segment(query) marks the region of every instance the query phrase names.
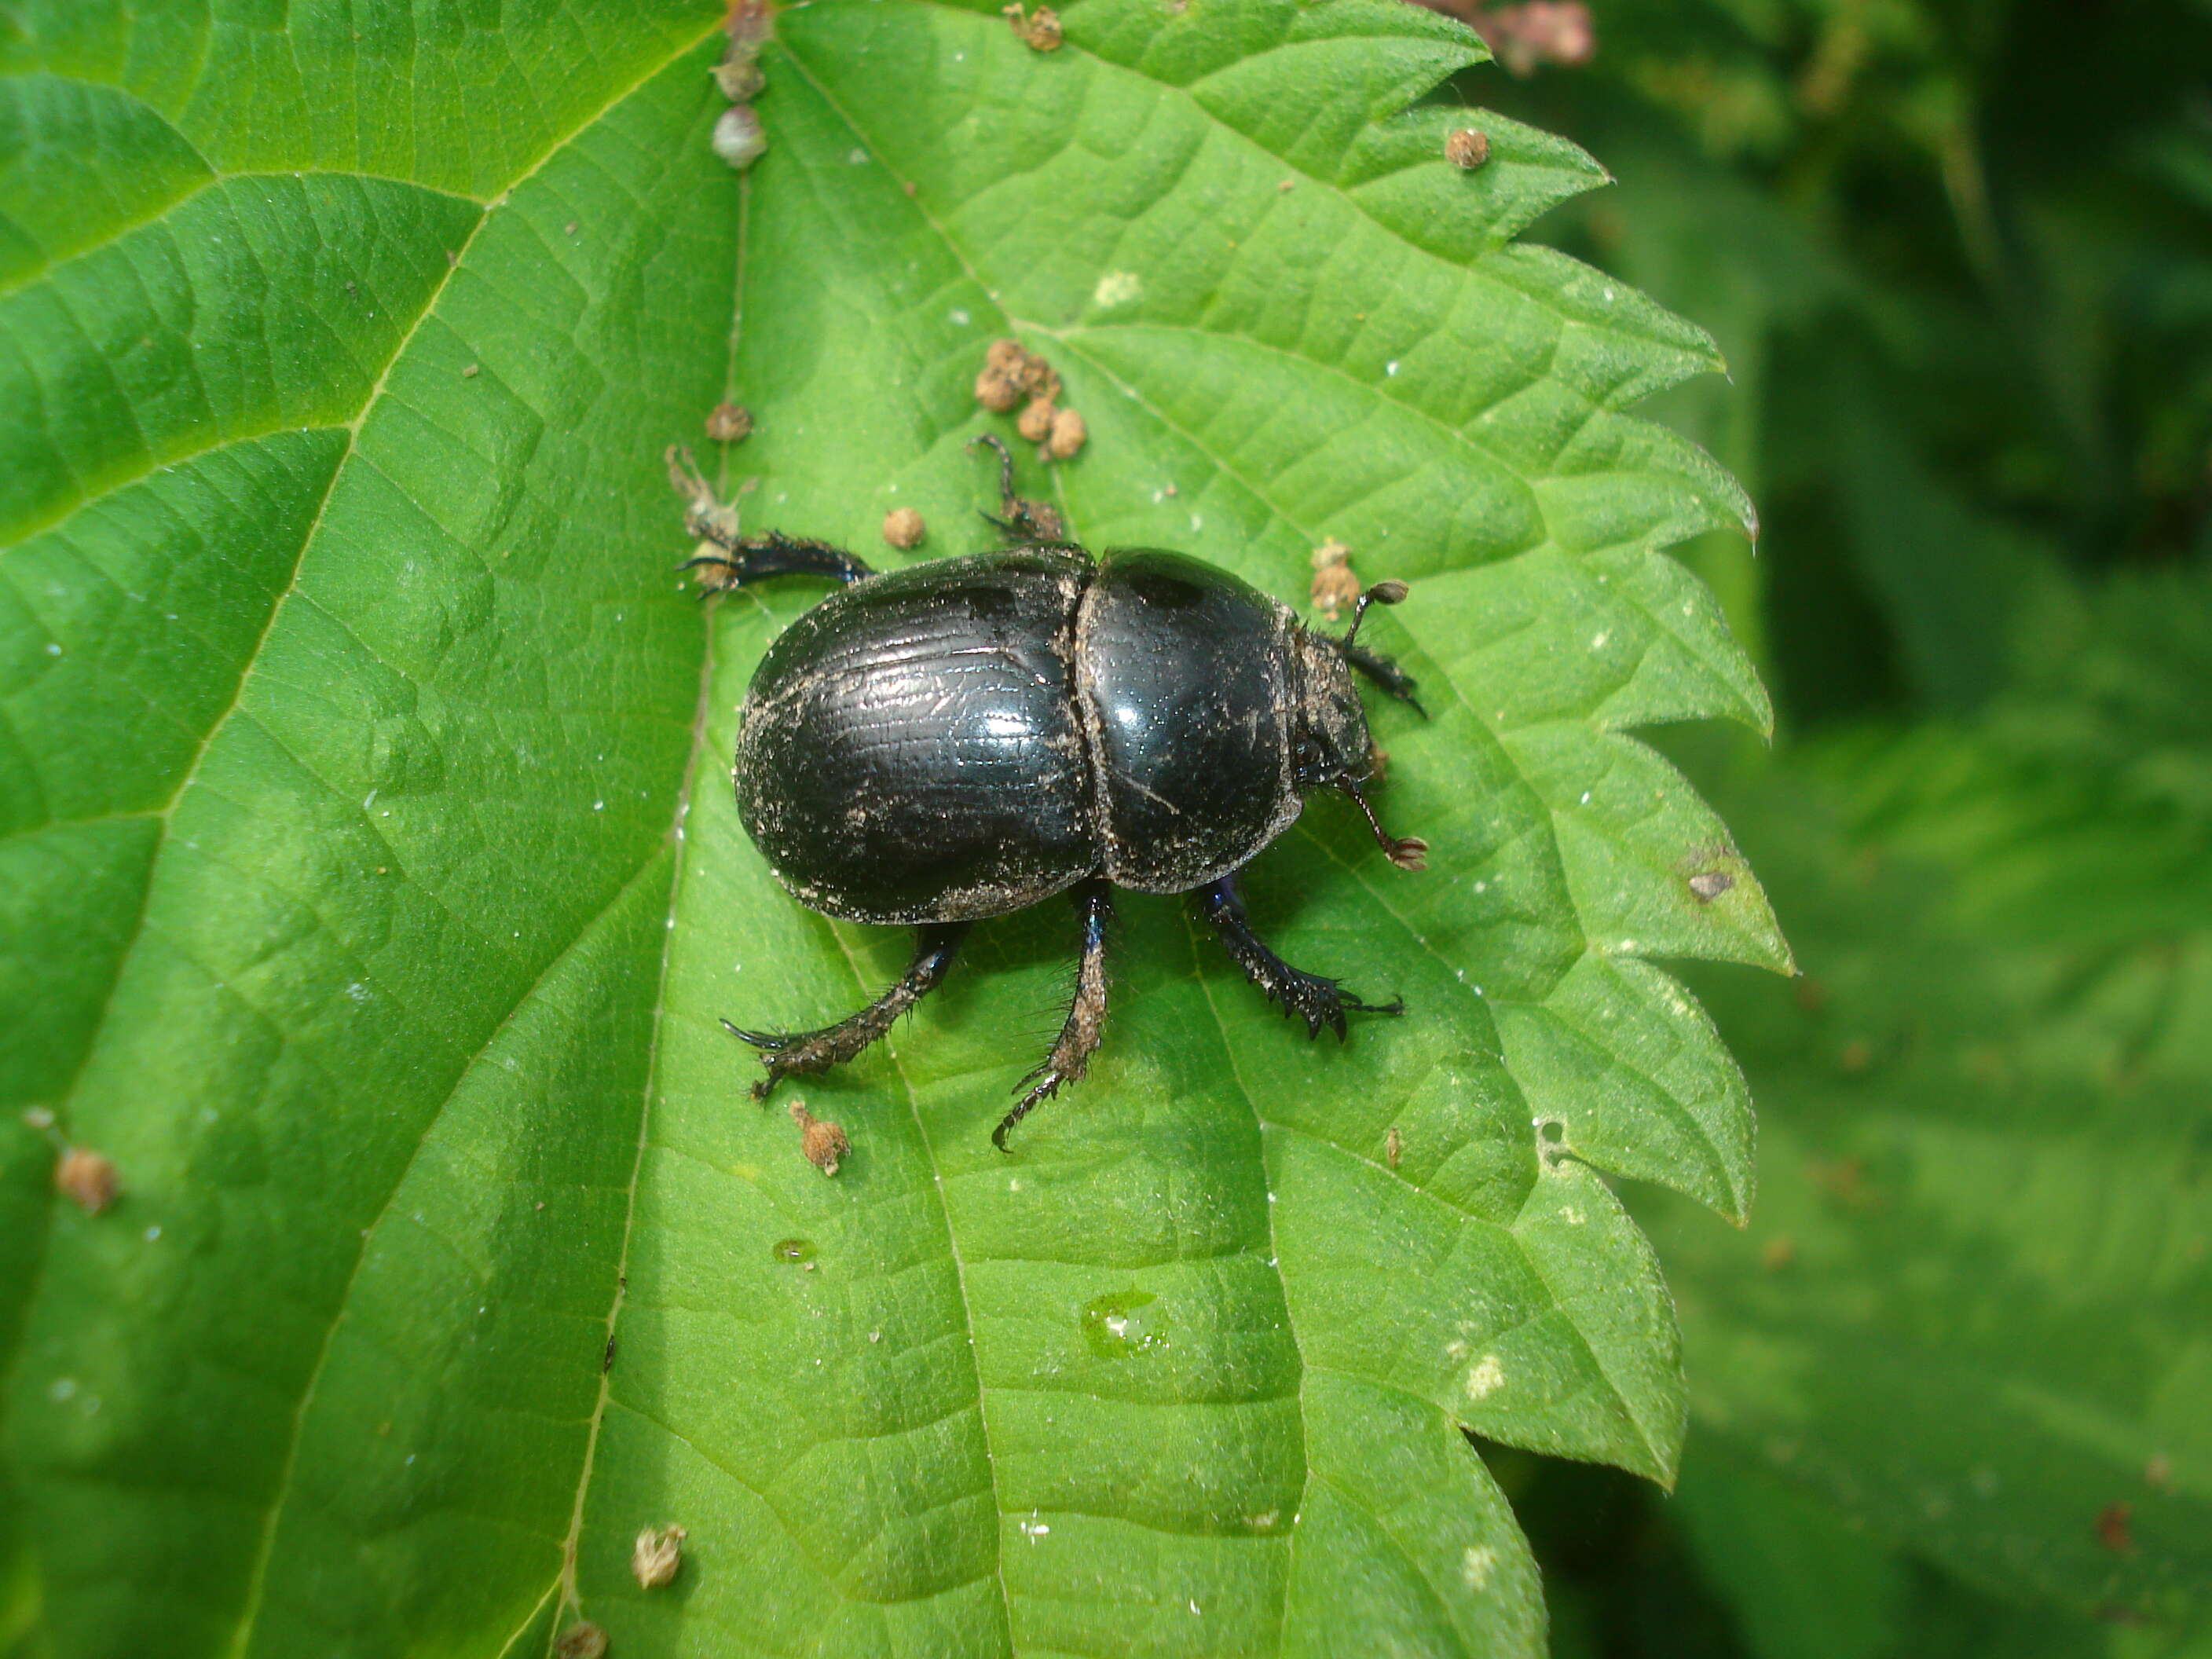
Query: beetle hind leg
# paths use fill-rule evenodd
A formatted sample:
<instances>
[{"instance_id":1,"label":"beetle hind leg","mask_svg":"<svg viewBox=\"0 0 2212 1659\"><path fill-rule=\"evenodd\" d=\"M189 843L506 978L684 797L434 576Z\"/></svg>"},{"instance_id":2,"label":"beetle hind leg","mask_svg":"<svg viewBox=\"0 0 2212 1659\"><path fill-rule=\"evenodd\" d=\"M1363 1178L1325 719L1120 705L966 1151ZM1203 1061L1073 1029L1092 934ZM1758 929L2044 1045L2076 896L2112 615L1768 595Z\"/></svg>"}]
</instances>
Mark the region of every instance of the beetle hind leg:
<instances>
[{"instance_id":1,"label":"beetle hind leg","mask_svg":"<svg viewBox=\"0 0 2212 1659\"><path fill-rule=\"evenodd\" d=\"M1016 1086L1030 1085L993 1132L994 1145L1006 1152L1007 1133L1039 1103L1054 1095L1063 1083L1079 1080L1085 1075L1089 1057L1097 1048L1106 1006L1105 931L1112 917L1109 887L1103 880L1092 880L1076 890L1075 902L1083 921L1084 936L1075 990L1063 1028L1046 1059Z\"/></svg>"},{"instance_id":2,"label":"beetle hind leg","mask_svg":"<svg viewBox=\"0 0 2212 1659\"><path fill-rule=\"evenodd\" d=\"M817 1073L852 1060L888 1033L894 1023L943 981L969 923L929 924L921 929L915 953L902 978L861 1010L830 1026L814 1030L785 1034L750 1031L725 1019L721 1023L731 1034L759 1049L766 1075L751 1087L752 1097L762 1100L787 1074Z\"/></svg>"},{"instance_id":3,"label":"beetle hind leg","mask_svg":"<svg viewBox=\"0 0 2212 1659\"><path fill-rule=\"evenodd\" d=\"M1344 990L1337 981L1299 970L1284 961L1257 936L1244 912L1231 875L1199 890L1201 907L1228 953L1255 986L1287 1012L1304 1019L1310 1039L1325 1025L1343 1041L1347 1036L1347 1012L1395 1015L1404 1012L1402 997L1381 1006L1363 1001Z\"/></svg>"}]
</instances>

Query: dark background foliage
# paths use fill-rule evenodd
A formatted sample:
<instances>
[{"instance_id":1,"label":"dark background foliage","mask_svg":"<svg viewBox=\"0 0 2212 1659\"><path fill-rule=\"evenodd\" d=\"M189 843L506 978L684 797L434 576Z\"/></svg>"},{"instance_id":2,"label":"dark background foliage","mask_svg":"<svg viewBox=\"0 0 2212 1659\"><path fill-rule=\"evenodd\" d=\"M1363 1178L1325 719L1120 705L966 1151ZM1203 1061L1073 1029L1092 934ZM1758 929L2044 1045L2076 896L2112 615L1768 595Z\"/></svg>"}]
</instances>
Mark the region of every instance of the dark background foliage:
<instances>
[{"instance_id":1,"label":"dark background foliage","mask_svg":"<svg viewBox=\"0 0 2212 1659\"><path fill-rule=\"evenodd\" d=\"M2212 1123L2199 1017L2212 860L2212 12L2184 0L1662 0L1597 6L1584 36L1539 7L1474 15L1509 63L1531 27L1568 46L1452 90L1572 137L1601 157L1621 187L1581 199L1545 222L1542 236L1642 285L1715 331L1734 383L1682 388L1653 411L1692 429L1748 483L1763 516L1757 549L1715 538L1689 550L1751 646L1779 708L1772 746L1686 733L1668 744L1738 830L1808 976L1794 991L1692 975L1743 1061L1761 1113L1761 1195L1752 1229L1716 1248L1645 1206L1682 1303L1697 1425L1680 1493L1512 1455L1500 1464L1544 1567L1561 1655L2196 1652L2207 1583L2201 1547L2188 1543L2126 1591L2098 1580L2142 1571L2153 1528L2187 1523L2190 1416L2212 1414L2187 1334L2203 1325L2205 1149ZM1974 1520L1930 1474L1962 1422L2045 1367L2052 1386L2077 1398L2143 1458L2133 1480L2069 1469L2069 1429L1990 1431L1987 1461L1954 1470L1990 1489ZM1829 1369L1826 1397L1807 1403L1803 1372L1759 1377L1765 1338ZM2054 1381L2076 1340L2132 1360ZM2133 1205L2172 1231L2142 1254L2121 1243ZM1940 1169L1950 1212L1912 1188Z\"/></svg>"}]
</instances>

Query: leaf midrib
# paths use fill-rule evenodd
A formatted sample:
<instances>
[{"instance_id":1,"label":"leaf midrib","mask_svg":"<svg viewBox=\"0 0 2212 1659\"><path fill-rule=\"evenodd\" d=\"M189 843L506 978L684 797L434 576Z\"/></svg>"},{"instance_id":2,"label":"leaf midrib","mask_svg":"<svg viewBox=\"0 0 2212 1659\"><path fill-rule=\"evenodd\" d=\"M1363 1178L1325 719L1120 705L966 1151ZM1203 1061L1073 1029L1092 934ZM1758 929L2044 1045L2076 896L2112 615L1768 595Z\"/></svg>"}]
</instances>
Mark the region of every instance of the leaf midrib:
<instances>
[{"instance_id":1,"label":"leaf midrib","mask_svg":"<svg viewBox=\"0 0 2212 1659\"><path fill-rule=\"evenodd\" d=\"M716 660L713 617L702 616L702 661L688 750L667 834L659 845L668 849L672 868L650 1031L639 1111L636 1146L624 1193L624 1213L616 1263L615 1285L605 1322L605 1341L612 1343L627 1296L629 1261L646 1151L649 1142L653 1103L659 1089L667 994L675 939L674 919L681 903L689 866L682 830L689 812L692 787L704 752ZM611 1367L602 1363L568 1522L561 1546L559 1570L549 1596L558 1593L563 1605L581 1605L577 1574L580 1544L599 1441L611 1395ZM549 1656L561 1630L557 1614L549 1632ZM535 1607L508 1646L538 1614Z\"/></svg>"}]
</instances>

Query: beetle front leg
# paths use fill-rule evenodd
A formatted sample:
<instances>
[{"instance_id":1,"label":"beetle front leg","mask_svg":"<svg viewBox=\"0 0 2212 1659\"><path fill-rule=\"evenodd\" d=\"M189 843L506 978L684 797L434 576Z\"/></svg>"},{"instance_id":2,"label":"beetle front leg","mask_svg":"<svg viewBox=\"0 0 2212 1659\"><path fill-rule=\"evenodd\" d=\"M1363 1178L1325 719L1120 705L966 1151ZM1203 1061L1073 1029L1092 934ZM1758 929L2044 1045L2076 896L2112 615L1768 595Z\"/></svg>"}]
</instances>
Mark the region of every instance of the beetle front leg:
<instances>
[{"instance_id":1,"label":"beetle front leg","mask_svg":"<svg viewBox=\"0 0 2212 1659\"><path fill-rule=\"evenodd\" d=\"M760 1058L768 1074L751 1087L754 1098L762 1099L786 1074L817 1073L852 1060L888 1033L894 1022L941 982L969 925L963 921L927 925L920 928L916 953L902 979L866 1007L833 1025L811 1031L782 1034L749 1031L726 1019L721 1022L732 1035L763 1051Z\"/></svg>"},{"instance_id":2,"label":"beetle front leg","mask_svg":"<svg viewBox=\"0 0 2212 1659\"><path fill-rule=\"evenodd\" d=\"M1084 937L1074 994L1063 1027L1046 1060L1022 1079L1022 1085L1032 1085L993 1132L994 1145L1006 1152L1007 1133L1038 1104L1055 1093L1063 1082L1079 1081L1085 1074L1089 1057L1098 1046L1106 1003L1104 934L1113 915L1109 884L1096 878L1075 890L1075 902L1083 921Z\"/></svg>"},{"instance_id":3,"label":"beetle front leg","mask_svg":"<svg viewBox=\"0 0 2212 1659\"><path fill-rule=\"evenodd\" d=\"M671 484L688 502L684 518L685 531L702 543L699 554L678 567L682 569L704 568L709 573L700 579L702 594L724 592L775 575L797 574L824 575L850 584L876 574L867 563L844 550L816 539L788 537L773 530L750 537L738 537L736 507L720 501L685 447L672 444L665 453Z\"/></svg>"},{"instance_id":4,"label":"beetle front leg","mask_svg":"<svg viewBox=\"0 0 2212 1659\"><path fill-rule=\"evenodd\" d=\"M1285 1010L1303 1018L1311 1038L1326 1024L1342 1040L1347 1036L1346 1012L1357 1012L1397 1015L1405 1010L1401 997L1387 1005L1370 1005L1343 991L1338 981L1303 972L1289 965L1262 942L1253 929L1237 894L1233 874L1198 890L1201 907L1226 950L1255 985Z\"/></svg>"},{"instance_id":5,"label":"beetle front leg","mask_svg":"<svg viewBox=\"0 0 2212 1659\"><path fill-rule=\"evenodd\" d=\"M1339 647L1348 664L1392 698L1407 703L1426 719L1426 710L1415 696L1418 683L1403 670L1394 659L1357 644L1340 642Z\"/></svg>"},{"instance_id":6,"label":"beetle front leg","mask_svg":"<svg viewBox=\"0 0 2212 1659\"><path fill-rule=\"evenodd\" d=\"M708 572L699 579L703 591L725 592L773 576L785 574L819 574L850 584L875 574L872 567L851 553L816 539L787 537L775 530L739 538L696 515L689 528L721 550L721 554L703 553L683 562L679 569L703 568Z\"/></svg>"}]
</instances>

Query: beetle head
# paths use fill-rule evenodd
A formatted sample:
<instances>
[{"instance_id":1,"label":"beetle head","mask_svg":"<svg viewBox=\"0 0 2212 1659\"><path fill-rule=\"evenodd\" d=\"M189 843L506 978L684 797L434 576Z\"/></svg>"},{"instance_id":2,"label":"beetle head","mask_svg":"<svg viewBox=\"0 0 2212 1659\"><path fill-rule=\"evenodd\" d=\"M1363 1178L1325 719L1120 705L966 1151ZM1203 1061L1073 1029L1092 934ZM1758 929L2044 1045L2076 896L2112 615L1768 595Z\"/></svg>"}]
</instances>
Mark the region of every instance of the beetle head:
<instances>
[{"instance_id":1,"label":"beetle head","mask_svg":"<svg viewBox=\"0 0 2212 1659\"><path fill-rule=\"evenodd\" d=\"M1300 790L1334 787L1351 796L1366 817L1376 839L1394 864L1408 870L1422 869L1427 844L1417 837L1393 837L1382 829L1363 791L1376 773L1374 746L1364 705L1352 677L1350 635L1341 641L1299 627L1293 635L1294 702L1292 742L1297 784ZM1395 593L1370 590L1382 603L1395 603L1406 592L1402 584L1383 584Z\"/></svg>"},{"instance_id":2,"label":"beetle head","mask_svg":"<svg viewBox=\"0 0 2212 1659\"><path fill-rule=\"evenodd\" d=\"M1364 705L1338 641L1300 628L1294 637L1293 657L1296 683L1292 739L1297 784L1301 790L1362 785L1373 775L1372 742Z\"/></svg>"}]
</instances>

